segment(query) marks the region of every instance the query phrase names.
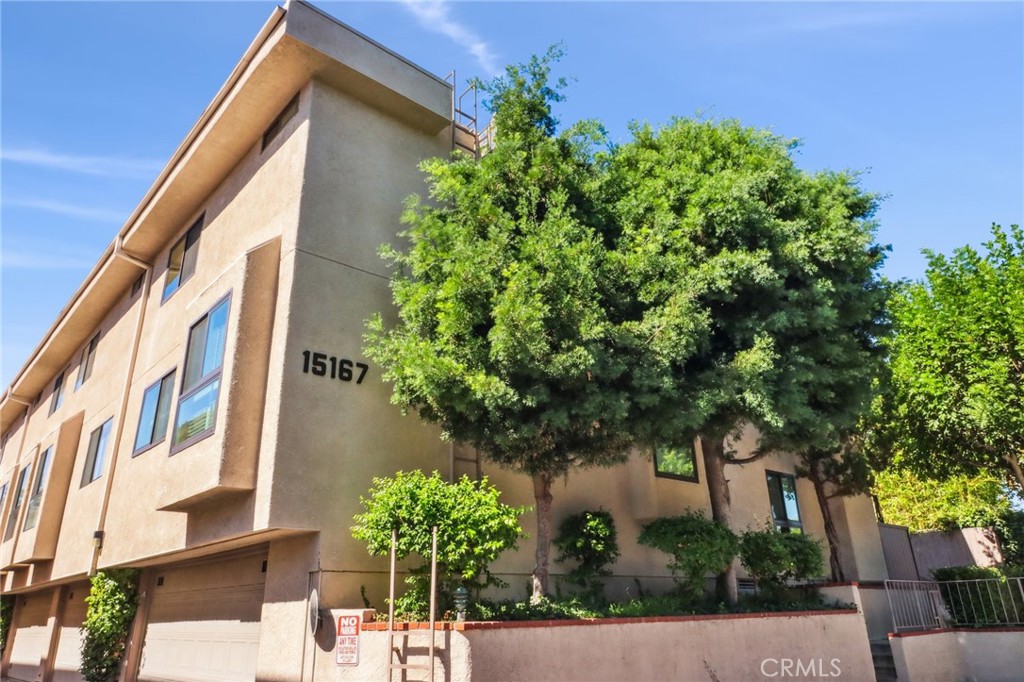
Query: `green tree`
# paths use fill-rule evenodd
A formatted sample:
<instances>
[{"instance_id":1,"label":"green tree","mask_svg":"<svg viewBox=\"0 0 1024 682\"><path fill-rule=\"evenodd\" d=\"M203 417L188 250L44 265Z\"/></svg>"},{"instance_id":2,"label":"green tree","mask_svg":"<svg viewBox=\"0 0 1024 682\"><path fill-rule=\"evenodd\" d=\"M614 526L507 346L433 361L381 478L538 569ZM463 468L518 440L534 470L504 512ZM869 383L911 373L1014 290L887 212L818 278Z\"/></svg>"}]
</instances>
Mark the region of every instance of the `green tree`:
<instances>
[{"instance_id":1,"label":"green tree","mask_svg":"<svg viewBox=\"0 0 1024 682\"><path fill-rule=\"evenodd\" d=\"M906 526L912 531L947 530L959 528L993 526L999 525L1001 518L1012 509L1012 500L1005 485L1005 478L990 472L982 472L974 475L958 474L943 480L922 478L909 470L893 469L876 473L873 488L885 522Z\"/></svg>"},{"instance_id":2,"label":"green tree","mask_svg":"<svg viewBox=\"0 0 1024 682\"><path fill-rule=\"evenodd\" d=\"M431 160L422 164L430 189L431 204L411 197L404 218L408 248L402 252L385 248L384 255L396 268L391 283L398 321L387 325L380 315L369 322L367 353L384 368L385 379L393 383L392 402L440 425L446 438L472 443L491 460L532 477L536 505L537 527L533 591L536 599L548 592L553 481L576 468L621 462L632 440L629 407L636 397L628 376L628 346L618 343L623 332L609 313L608 292L615 288L605 275L607 244L614 236L599 194L601 172L593 149L603 138L598 124L581 123L556 136L557 123L550 110L564 82L549 83L550 65L561 53L554 47L543 57L507 69L506 75L487 84L498 137L495 148L478 162L469 159Z\"/></svg>"},{"instance_id":3,"label":"green tree","mask_svg":"<svg viewBox=\"0 0 1024 682\"><path fill-rule=\"evenodd\" d=\"M393 529L397 531L396 557L402 559L416 553L424 562L412 570L409 580L411 598L405 602L416 617L423 617L429 603L429 576L433 526L438 528L437 559L441 608L449 607L454 589L463 584L477 592L486 586L503 584L489 572L489 565L506 551L514 548L523 534L517 518L527 510L499 502L500 492L486 481L474 482L464 475L459 481L449 484L435 471L430 477L418 470L397 473L393 477L375 479L367 497L359 497L365 512L356 516L352 536L367 543L369 554L382 556L390 553Z\"/></svg>"},{"instance_id":4,"label":"green tree","mask_svg":"<svg viewBox=\"0 0 1024 682\"><path fill-rule=\"evenodd\" d=\"M617 149L611 159L608 189L622 233L616 251L618 279L628 283L621 297L630 317L654 332L641 369L662 389L655 399L634 406L645 413L644 439L675 446L699 436L714 519L730 526L730 500L726 466L748 463L774 450L837 452L843 434L855 424L867 401L879 354L876 340L883 330L886 287L877 274L885 252L874 243L876 197L862 191L851 174L828 172L809 174L797 169L790 156L794 142L736 123L678 119L657 131L646 125L634 128L632 141ZM752 455L740 458L728 445L747 425L757 429L760 444ZM732 565L719 576L719 596L736 601L736 577Z\"/></svg>"},{"instance_id":5,"label":"green tree","mask_svg":"<svg viewBox=\"0 0 1024 682\"><path fill-rule=\"evenodd\" d=\"M889 344L891 375L889 391L877 401L878 435L875 443L895 466L907 468L924 477L940 479L959 474L973 475L987 471L1006 477L1020 490L1024 490L1024 299L1024 231L1015 224L1008 230L992 225L992 239L984 244L984 254L968 246L956 249L950 257L927 251L928 263L925 281L908 285L894 299L892 310L895 332Z\"/></svg>"}]
</instances>

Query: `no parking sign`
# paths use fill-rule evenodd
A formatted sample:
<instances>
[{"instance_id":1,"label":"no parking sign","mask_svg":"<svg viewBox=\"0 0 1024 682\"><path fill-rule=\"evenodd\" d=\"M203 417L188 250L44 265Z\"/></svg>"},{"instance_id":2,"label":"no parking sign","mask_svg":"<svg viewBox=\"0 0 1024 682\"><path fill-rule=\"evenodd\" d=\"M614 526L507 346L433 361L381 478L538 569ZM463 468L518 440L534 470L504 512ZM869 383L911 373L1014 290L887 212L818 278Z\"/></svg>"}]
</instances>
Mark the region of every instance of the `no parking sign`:
<instances>
[{"instance_id":1,"label":"no parking sign","mask_svg":"<svg viewBox=\"0 0 1024 682\"><path fill-rule=\"evenodd\" d=\"M346 666L357 666L359 662L359 645L362 614L361 610L351 612L343 612L338 618L336 664Z\"/></svg>"}]
</instances>

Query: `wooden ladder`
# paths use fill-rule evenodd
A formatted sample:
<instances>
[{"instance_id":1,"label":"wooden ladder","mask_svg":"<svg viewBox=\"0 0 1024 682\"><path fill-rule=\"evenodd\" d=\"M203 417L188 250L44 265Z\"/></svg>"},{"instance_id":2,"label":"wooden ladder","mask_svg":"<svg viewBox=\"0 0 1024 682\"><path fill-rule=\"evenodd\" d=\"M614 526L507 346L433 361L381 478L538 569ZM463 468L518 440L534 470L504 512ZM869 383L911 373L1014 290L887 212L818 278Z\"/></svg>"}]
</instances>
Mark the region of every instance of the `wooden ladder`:
<instances>
[{"instance_id":1,"label":"wooden ladder","mask_svg":"<svg viewBox=\"0 0 1024 682\"><path fill-rule=\"evenodd\" d=\"M387 638L387 682L392 682L394 670L428 670L428 682L434 682L435 676L434 671L436 635L435 630L437 563L436 559L438 530L436 525L432 527L432 532L429 619L428 633L407 630L401 635L405 637L406 662L395 662L395 653L399 651L394 647L395 629L394 610L398 529L393 529L392 535L390 559L389 608ZM408 640L414 634L426 634L429 638L427 664L408 664Z\"/></svg>"}]
</instances>

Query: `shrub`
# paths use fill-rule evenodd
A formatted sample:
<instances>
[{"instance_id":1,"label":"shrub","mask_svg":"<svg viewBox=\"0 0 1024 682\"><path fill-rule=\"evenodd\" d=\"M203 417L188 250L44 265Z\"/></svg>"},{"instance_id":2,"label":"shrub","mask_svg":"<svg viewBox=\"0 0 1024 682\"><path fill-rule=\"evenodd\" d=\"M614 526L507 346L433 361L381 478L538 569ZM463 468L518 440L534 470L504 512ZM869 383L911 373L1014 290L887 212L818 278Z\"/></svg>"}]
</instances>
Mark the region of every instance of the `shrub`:
<instances>
[{"instance_id":1,"label":"shrub","mask_svg":"<svg viewBox=\"0 0 1024 682\"><path fill-rule=\"evenodd\" d=\"M662 551L673 557L668 566L676 580L680 593L692 599L700 599L704 594L706 576L710 573L719 573L731 563L738 550L738 538L726 527L695 512L691 511L676 517L662 517L644 526L638 538L639 543Z\"/></svg>"},{"instance_id":2,"label":"shrub","mask_svg":"<svg viewBox=\"0 0 1024 682\"><path fill-rule=\"evenodd\" d=\"M603 590L603 582L601 578L611 575L611 571L605 567L614 562L620 555L614 519L608 511L601 509L595 511L585 510L567 517L561 523L554 543L562 553L555 560L561 562L572 560L579 564L568 573L567 577L570 582L582 588L589 601L594 602L599 601Z\"/></svg>"},{"instance_id":3,"label":"shrub","mask_svg":"<svg viewBox=\"0 0 1024 682\"><path fill-rule=\"evenodd\" d=\"M2 595L0 598L0 657L2 657L6 644L8 632L11 624L15 601L14 595Z\"/></svg>"},{"instance_id":4,"label":"shrub","mask_svg":"<svg viewBox=\"0 0 1024 682\"><path fill-rule=\"evenodd\" d=\"M100 571L91 580L90 594L86 597L87 613L82 629L81 660L80 674L88 682L110 682L117 679L130 627L138 606L138 585L139 571L134 569Z\"/></svg>"},{"instance_id":5,"label":"shrub","mask_svg":"<svg viewBox=\"0 0 1024 682\"><path fill-rule=\"evenodd\" d=\"M502 586L502 582L490 573L488 566L505 551L514 547L523 534L517 518L526 511L526 507L512 507L498 502L500 492L486 481L474 482L464 476L453 485L444 481L436 471L429 477L417 470L409 472L398 472L392 478L374 478L368 497L359 499L366 512L356 515L352 531L354 538L366 542L370 555L389 555L393 528L398 530L396 553L399 560L416 553L424 562L412 569L406 580L407 592L394 603L400 616L412 619L424 619L429 609L429 581L432 526L438 526L438 544L437 553L439 606L442 612L453 607L453 592L461 584L479 594L479 590L489 585Z\"/></svg>"},{"instance_id":6,"label":"shrub","mask_svg":"<svg viewBox=\"0 0 1024 682\"><path fill-rule=\"evenodd\" d=\"M746 531L740 538L740 555L741 561L760 591L773 595L778 595L789 580L804 580L821 574L824 564L821 549L816 541L804 534L782 533L772 528L758 531Z\"/></svg>"}]
</instances>

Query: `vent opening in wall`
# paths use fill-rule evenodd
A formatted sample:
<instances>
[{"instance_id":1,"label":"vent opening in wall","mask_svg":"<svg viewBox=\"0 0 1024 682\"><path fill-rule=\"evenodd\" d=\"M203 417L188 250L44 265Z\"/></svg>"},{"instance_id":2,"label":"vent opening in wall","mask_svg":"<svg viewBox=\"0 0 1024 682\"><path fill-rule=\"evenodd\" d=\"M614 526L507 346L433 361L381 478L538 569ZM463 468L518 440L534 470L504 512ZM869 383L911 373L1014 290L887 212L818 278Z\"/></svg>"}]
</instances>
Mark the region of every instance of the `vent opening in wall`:
<instances>
[{"instance_id":1,"label":"vent opening in wall","mask_svg":"<svg viewBox=\"0 0 1024 682\"><path fill-rule=\"evenodd\" d=\"M159 576L156 581L156 585L161 587L164 583L164 576Z\"/></svg>"},{"instance_id":2,"label":"vent opening in wall","mask_svg":"<svg viewBox=\"0 0 1024 682\"><path fill-rule=\"evenodd\" d=\"M281 131L285 125L298 111L299 96L297 93L278 115L264 133L262 140L261 152L265 150L268 146Z\"/></svg>"},{"instance_id":3,"label":"vent opening in wall","mask_svg":"<svg viewBox=\"0 0 1024 682\"><path fill-rule=\"evenodd\" d=\"M261 572L266 574L267 570L267 560L263 560L261 566Z\"/></svg>"}]
</instances>

